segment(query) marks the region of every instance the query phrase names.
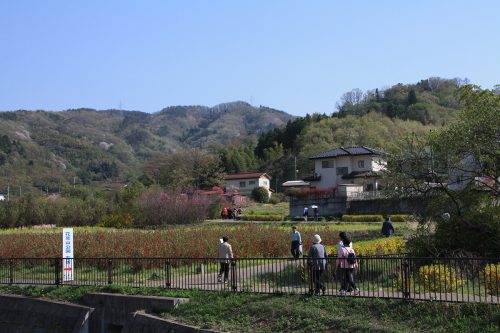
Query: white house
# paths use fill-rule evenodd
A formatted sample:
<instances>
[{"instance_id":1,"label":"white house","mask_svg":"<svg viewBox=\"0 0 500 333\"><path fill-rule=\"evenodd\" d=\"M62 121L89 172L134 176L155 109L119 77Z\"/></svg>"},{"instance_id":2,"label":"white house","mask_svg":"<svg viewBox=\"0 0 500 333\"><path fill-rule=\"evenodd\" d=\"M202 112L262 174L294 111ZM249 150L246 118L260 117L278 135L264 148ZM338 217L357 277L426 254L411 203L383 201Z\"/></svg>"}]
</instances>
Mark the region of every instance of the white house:
<instances>
[{"instance_id":1,"label":"white house","mask_svg":"<svg viewBox=\"0 0 500 333\"><path fill-rule=\"evenodd\" d=\"M254 188L263 187L268 190L269 195L271 195L270 183L271 177L266 173L258 172L256 173L248 173L230 174L225 177L226 185L225 183L226 191L227 192L231 191L235 187L241 195L245 195L249 196Z\"/></svg>"},{"instance_id":2,"label":"white house","mask_svg":"<svg viewBox=\"0 0 500 333\"><path fill-rule=\"evenodd\" d=\"M0 201L5 201L6 200L4 195L0 194Z\"/></svg>"},{"instance_id":3,"label":"white house","mask_svg":"<svg viewBox=\"0 0 500 333\"><path fill-rule=\"evenodd\" d=\"M385 153L375 149L362 146L355 147L340 147L329 151L321 152L310 157L314 162L314 175L302 180L310 182L312 188L327 188L335 186L339 187L346 187L340 185L354 184L356 188L360 188L364 191L377 191L380 187L380 174L386 167ZM357 189L352 189L355 191L360 191Z\"/></svg>"}]
</instances>

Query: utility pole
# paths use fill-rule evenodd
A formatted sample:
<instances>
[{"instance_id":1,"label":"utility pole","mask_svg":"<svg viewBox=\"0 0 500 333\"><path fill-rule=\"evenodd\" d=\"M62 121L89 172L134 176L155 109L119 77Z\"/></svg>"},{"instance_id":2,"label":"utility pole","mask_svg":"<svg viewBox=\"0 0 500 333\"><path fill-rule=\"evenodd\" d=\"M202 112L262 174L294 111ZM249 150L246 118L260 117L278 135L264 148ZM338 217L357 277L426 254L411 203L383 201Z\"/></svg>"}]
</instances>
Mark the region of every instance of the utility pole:
<instances>
[{"instance_id":1,"label":"utility pole","mask_svg":"<svg viewBox=\"0 0 500 333\"><path fill-rule=\"evenodd\" d=\"M295 155L294 158L294 180L297 180L297 159Z\"/></svg>"},{"instance_id":2,"label":"utility pole","mask_svg":"<svg viewBox=\"0 0 500 333\"><path fill-rule=\"evenodd\" d=\"M7 202L11 201L10 200L10 184L8 184L7 187Z\"/></svg>"},{"instance_id":3,"label":"utility pole","mask_svg":"<svg viewBox=\"0 0 500 333\"><path fill-rule=\"evenodd\" d=\"M22 186L19 186L19 196L21 199L22 195Z\"/></svg>"}]
</instances>

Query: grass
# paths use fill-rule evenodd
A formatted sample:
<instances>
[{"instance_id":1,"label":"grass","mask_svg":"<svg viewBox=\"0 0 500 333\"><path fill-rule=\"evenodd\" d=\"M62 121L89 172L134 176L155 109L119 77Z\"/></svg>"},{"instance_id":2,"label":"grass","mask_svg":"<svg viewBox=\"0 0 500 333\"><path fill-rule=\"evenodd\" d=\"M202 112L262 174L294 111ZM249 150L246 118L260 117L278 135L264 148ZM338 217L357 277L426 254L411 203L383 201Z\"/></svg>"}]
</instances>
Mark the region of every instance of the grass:
<instances>
[{"instance_id":1,"label":"grass","mask_svg":"<svg viewBox=\"0 0 500 333\"><path fill-rule=\"evenodd\" d=\"M159 314L166 318L174 318L179 321L203 327L233 332L390 332L498 332L500 328L500 309L499 305L483 304L457 304L395 300L324 297L291 295L287 296L240 294L225 292L179 291L151 288L124 288L115 286L95 287L0 287L0 292L75 302L79 302L87 292L93 291L145 295L185 297L190 298L190 302L181 304L178 308Z\"/></svg>"}]
</instances>

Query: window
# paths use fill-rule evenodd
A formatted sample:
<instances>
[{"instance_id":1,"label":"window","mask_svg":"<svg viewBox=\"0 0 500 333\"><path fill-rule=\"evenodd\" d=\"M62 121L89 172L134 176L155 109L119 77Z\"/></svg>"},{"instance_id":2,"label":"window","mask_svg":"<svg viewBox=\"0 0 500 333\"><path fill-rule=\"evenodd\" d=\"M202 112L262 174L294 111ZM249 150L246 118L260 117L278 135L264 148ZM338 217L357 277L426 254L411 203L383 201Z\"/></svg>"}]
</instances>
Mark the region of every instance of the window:
<instances>
[{"instance_id":1,"label":"window","mask_svg":"<svg viewBox=\"0 0 500 333\"><path fill-rule=\"evenodd\" d=\"M359 160L358 163L358 168L364 168L365 166L364 162L366 161L362 160Z\"/></svg>"},{"instance_id":2,"label":"window","mask_svg":"<svg viewBox=\"0 0 500 333\"><path fill-rule=\"evenodd\" d=\"M322 161L322 168L333 168L334 166L334 161L332 160L325 160L327 161Z\"/></svg>"},{"instance_id":3,"label":"window","mask_svg":"<svg viewBox=\"0 0 500 333\"><path fill-rule=\"evenodd\" d=\"M263 181L263 185L268 186L268 182L269 181L265 180Z\"/></svg>"},{"instance_id":4,"label":"window","mask_svg":"<svg viewBox=\"0 0 500 333\"><path fill-rule=\"evenodd\" d=\"M251 185L255 185L256 183L256 181L252 180L251 182L250 180L248 184Z\"/></svg>"},{"instance_id":5,"label":"window","mask_svg":"<svg viewBox=\"0 0 500 333\"><path fill-rule=\"evenodd\" d=\"M246 187L246 182L244 181L240 181L239 183L239 187Z\"/></svg>"},{"instance_id":6,"label":"window","mask_svg":"<svg viewBox=\"0 0 500 333\"><path fill-rule=\"evenodd\" d=\"M373 185L374 184L369 183L371 184L367 184L366 187L366 191L372 191L374 190Z\"/></svg>"},{"instance_id":7,"label":"window","mask_svg":"<svg viewBox=\"0 0 500 333\"><path fill-rule=\"evenodd\" d=\"M342 175L343 176L348 174L348 167L337 167L336 172L337 170L336 174L338 175Z\"/></svg>"}]
</instances>

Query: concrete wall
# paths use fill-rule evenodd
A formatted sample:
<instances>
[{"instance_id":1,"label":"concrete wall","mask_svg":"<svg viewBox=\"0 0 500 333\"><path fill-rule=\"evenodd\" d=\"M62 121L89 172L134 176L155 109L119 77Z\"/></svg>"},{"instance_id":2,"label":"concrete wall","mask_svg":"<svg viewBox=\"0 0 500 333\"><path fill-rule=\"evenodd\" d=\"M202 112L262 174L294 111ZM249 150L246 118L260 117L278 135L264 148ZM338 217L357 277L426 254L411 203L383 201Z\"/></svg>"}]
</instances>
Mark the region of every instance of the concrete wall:
<instances>
[{"instance_id":1,"label":"concrete wall","mask_svg":"<svg viewBox=\"0 0 500 333\"><path fill-rule=\"evenodd\" d=\"M188 299L180 298L141 296L101 293L92 293L85 296L83 302L86 306L54 301L11 295L0 295L0 333L113 333L158 333L162 332L191 333L218 332L213 330L208 330L157 317L145 312L161 312L176 307L179 303L188 301Z\"/></svg>"},{"instance_id":2,"label":"concrete wall","mask_svg":"<svg viewBox=\"0 0 500 333\"><path fill-rule=\"evenodd\" d=\"M128 326L131 319L136 311L142 310L149 313L154 312L159 312L174 308L180 303L189 299L167 297L139 296L117 294L103 293L89 293L84 296L83 303L95 309L90 322L90 326L91 332L105 333L106 332L122 332L123 328Z\"/></svg>"},{"instance_id":3,"label":"concrete wall","mask_svg":"<svg viewBox=\"0 0 500 333\"><path fill-rule=\"evenodd\" d=\"M312 220L313 211L310 207L317 204L319 216L335 216L341 214L351 214L355 215L374 214L419 214L423 213L428 202L422 198L382 199L365 199L338 197L332 197L324 199L304 199L290 198L289 213L291 217L297 217L302 216L304 207L309 207L309 219Z\"/></svg>"},{"instance_id":4,"label":"concrete wall","mask_svg":"<svg viewBox=\"0 0 500 333\"><path fill-rule=\"evenodd\" d=\"M68 303L54 301L50 300L36 299L12 295L0 295L0 332L33 333L61 333L65 332L72 333L89 333L89 317L93 310L89 307Z\"/></svg>"}]
</instances>

